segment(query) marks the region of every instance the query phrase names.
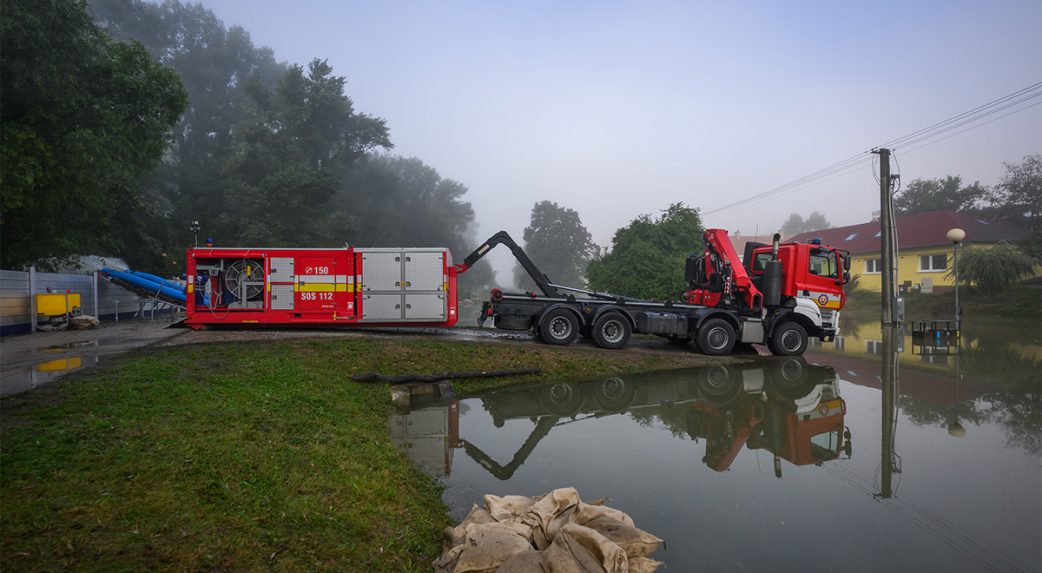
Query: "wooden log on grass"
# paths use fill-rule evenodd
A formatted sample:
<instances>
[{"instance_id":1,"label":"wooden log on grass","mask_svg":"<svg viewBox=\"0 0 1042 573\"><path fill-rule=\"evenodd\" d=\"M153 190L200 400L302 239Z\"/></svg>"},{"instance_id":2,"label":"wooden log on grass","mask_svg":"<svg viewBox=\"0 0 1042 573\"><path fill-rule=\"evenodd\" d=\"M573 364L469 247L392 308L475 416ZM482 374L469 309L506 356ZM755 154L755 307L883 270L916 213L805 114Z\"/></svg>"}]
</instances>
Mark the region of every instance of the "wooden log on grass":
<instances>
[{"instance_id":1,"label":"wooden log on grass","mask_svg":"<svg viewBox=\"0 0 1042 573\"><path fill-rule=\"evenodd\" d=\"M489 378L530 375L542 373L540 368L530 368L528 369L489 371L450 372L430 374L383 375L378 373L356 374L351 379L358 382L383 382L394 383L419 382L436 382L446 380Z\"/></svg>"}]
</instances>

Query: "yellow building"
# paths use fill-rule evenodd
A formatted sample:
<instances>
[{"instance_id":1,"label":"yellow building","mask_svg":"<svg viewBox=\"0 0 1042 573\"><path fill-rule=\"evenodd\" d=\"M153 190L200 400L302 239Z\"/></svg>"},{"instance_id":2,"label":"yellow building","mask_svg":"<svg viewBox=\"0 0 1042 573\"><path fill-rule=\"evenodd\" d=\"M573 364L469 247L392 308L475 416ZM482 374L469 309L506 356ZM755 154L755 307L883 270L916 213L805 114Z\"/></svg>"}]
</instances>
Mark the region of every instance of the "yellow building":
<instances>
[{"instance_id":1,"label":"yellow building","mask_svg":"<svg viewBox=\"0 0 1042 573\"><path fill-rule=\"evenodd\" d=\"M948 272L951 267L954 244L945 238L948 231L955 228L963 229L966 235L960 249L970 245L989 245L1002 241L1019 241L1026 238L1027 231L1004 224L984 221L973 216L952 211L934 211L896 217L899 253L898 262L898 281L904 290L919 290L926 292L953 287L954 283ZM881 291L881 255L880 224L878 220L862 224L802 233L789 239L793 241L820 239L825 244L851 252L851 276L855 288L876 291Z\"/></svg>"}]
</instances>

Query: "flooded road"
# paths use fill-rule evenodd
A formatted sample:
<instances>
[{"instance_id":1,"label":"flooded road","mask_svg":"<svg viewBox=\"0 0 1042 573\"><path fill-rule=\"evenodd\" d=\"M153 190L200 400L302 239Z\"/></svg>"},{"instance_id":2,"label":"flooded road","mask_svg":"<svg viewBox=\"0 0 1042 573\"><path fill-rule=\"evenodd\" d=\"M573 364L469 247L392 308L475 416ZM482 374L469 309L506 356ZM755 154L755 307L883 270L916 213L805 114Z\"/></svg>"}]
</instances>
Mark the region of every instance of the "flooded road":
<instances>
[{"instance_id":1,"label":"flooded road","mask_svg":"<svg viewBox=\"0 0 1042 573\"><path fill-rule=\"evenodd\" d=\"M812 348L803 359L762 358L748 364L505 388L458 400L431 404L391 418L389 423L394 440L427 471L445 483L444 499L457 520L485 493L535 495L557 487L575 486L584 498L607 497L641 527L666 540L666 550L655 553L671 570L938 571L1042 571L1042 484L1040 378L1042 347L1036 338L1003 339L1000 335L966 329L959 349L931 349L913 345L909 331L883 336L878 325L852 326L837 343Z\"/></svg>"}]
</instances>

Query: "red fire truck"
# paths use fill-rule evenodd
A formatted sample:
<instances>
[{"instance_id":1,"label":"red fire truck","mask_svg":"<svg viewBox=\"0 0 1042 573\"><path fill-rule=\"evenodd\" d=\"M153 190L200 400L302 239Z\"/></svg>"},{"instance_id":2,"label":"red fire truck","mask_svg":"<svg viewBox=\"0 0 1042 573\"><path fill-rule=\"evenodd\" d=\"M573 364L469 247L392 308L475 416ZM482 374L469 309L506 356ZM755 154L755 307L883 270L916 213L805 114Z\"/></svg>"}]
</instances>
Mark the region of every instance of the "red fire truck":
<instances>
[{"instance_id":1,"label":"red fire truck","mask_svg":"<svg viewBox=\"0 0 1042 573\"><path fill-rule=\"evenodd\" d=\"M744 265L723 229L710 229L704 233L705 252L689 257L686 270L687 289L675 301L651 301L553 284L506 232L497 232L459 264L453 264L451 252L443 248L369 248L311 249L259 248L194 248L187 251L187 325L197 329L209 325L262 325L452 326L458 321L456 279L497 245L507 245L542 293L507 293L495 288L481 310L481 322L491 317L496 328L515 331L534 330L547 344L570 345L581 333L606 350L625 347L633 333L652 334L683 342L692 341L704 354L728 355L737 343L766 343L776 355L802 355L811 336L830 341L837 331L838 313L844 302L843 286L849 279L849 253L816 243L781 243L776 234L773 244L747 244Z\"/></svg>"}]
</instances>

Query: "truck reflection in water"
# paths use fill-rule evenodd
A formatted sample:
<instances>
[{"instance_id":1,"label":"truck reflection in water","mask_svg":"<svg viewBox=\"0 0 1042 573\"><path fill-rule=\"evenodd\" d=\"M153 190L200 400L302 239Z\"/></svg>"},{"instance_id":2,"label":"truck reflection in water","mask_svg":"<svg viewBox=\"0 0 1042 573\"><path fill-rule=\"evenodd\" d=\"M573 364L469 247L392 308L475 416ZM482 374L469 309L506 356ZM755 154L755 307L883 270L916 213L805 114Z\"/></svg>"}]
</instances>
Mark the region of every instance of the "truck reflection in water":
<instances>
[{"instance_id":1,"label":"truck reflection in water","mask_svg":"<svg viewBox=\"0 0 1042 573\"><path fill-rule=\"evenodd\" d=\"M846 404L839 394L838 378L832 368L809 364L801 358L773 358L746 365L726 365L631 376L615 376L583 382L551 383L504 388L481 395L479 400L498 428L508 420L533 420L535 427L506 464L491 458L481 449L479 436L459 436L459 402L437 404L390 418L391 433L398 446L432 475L450 475L453 452L459 448L499 480L509 480L539 444L555 427L589 419L626 413L640 422L658 421L679 436L684 435L706 444L702 462L715 471L727 471L742 449L763 450L773 453L775 476L782 477L781 459L798 466L823 463L851 453L851 434L844 424Z\"/></svg>"}]
</instances>

